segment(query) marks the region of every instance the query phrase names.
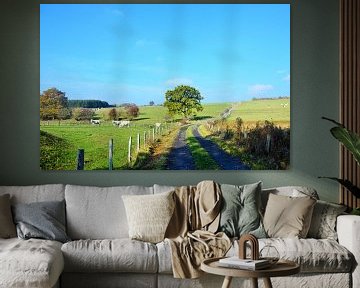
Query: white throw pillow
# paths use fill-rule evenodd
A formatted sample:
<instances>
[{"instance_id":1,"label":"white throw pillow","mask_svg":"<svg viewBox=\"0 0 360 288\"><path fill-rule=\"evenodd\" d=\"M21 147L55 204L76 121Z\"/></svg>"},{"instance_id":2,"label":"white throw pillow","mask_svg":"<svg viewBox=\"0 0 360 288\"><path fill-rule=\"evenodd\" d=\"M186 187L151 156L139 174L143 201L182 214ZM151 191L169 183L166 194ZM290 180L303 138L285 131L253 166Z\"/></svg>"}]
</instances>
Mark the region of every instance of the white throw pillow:
<instances>
[{"instance_id":1,"label":"white throw pillow","mask_svg":"<svg viewBox=\"0 0 360 288\"><path fill-rule=\"evenodd\" d=\"M154 243L161 242L164 238L165 233L173 213L175 205L175 202L173 196L174 191L152 195L126 195L122 196L126 212L129 229L129 238Z\"/></svg>"}]
</instances>

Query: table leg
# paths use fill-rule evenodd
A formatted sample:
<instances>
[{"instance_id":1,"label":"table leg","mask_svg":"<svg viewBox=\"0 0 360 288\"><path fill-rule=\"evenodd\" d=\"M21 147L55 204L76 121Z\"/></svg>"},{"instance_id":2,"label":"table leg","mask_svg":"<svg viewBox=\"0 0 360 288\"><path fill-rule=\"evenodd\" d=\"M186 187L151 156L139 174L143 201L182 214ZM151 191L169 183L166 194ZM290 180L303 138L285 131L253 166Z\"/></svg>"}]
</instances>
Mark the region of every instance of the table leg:
<instances>
[{"instance_id":1,"label":"table leg","mask_svg":"<svg viewBox=\"0 0 360 288\"><path fill-rule=\"evenodd\" d=\"M225 276L222 286L222 288L230 288L231 280L232 282L232 277L230 276Z\"/></svg>"},{"instance_id":2,"label":"table leg","mask_svg":"<svg viewBox=\"0 0 360 288\"><path fill-rule=\"evenodd\" d=\"M256 278L251 278L252 283L252 287L254 288L258 288L258 279Z\"/></svg>"},{"instance_id":3,"label":"table leg","mask_svg":"<svg viewBox=\"0 0 360 288\"><path fill-rule=\"evenodd\" d=\"M263 278L265 286L265 288L273 288L270 278L266 277L267 278Z\"/></svg>"}]
</instances>

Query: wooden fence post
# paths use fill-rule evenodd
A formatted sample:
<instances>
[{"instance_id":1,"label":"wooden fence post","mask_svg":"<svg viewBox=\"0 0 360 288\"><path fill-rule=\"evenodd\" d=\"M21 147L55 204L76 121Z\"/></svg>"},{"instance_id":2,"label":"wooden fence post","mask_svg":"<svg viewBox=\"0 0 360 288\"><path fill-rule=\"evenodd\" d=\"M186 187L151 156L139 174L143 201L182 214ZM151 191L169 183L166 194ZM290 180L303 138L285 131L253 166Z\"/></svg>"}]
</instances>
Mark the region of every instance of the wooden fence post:
<instances>
[{"instance_id":1,"label":"wooden fence post","mask_svg":"<svg viewBox=\"0 0 360 288\"><path fill-rule=\"evenodd\" d=\"M78 149L77 156L77 170L84 170L84 149Z\"/></svg>"},{"instance_id":2,"label":"wooden fence post","mask_svg":"<svg viewBox=\"0 0 360 288\"><path fill-rule=\"evenodd\" d=\"M140 148L140 135L138 132L137 137L137 152L139 152Z\"/></svg>"},{"instance_id":3,"label":"wooden fence post","mask_svg":"<svg viewBox=\"0 0 360 288\"><path fill-rule=\"evenodd\" d=\"M109 142L109 170L113 170L113 139L110 139Z\"/></svg>"},{"instance_id":4,"label":"wooden fence post","mask_svg":"<svg viewBox=\"0 0 360 288\"><path fill-rule=\"evenodd\" d=\"M155 140L155 128L153 128L152 131L153 139L153 143Z\"/></svg>"},{"instance_id":5,"label":"wooden fence post","mask_svg":"<svg viewBox=\"0 0 360 288\"><path fill-rule=\"evenodd\" d=\"M267 134L266 143L266 151L269 155L270 152L271 144L271 135L269 134Z\"/></svg>"},{"instance_id":6,"label":"wooden fence post","mask_svg":"<svg viewBox=\"0 0 360 288\"><path fill-rule=\"evenodd\" d=\"M144 149L146 145L146 139L147 141L146 136L146 131L144 131L144 139L143 144L144 142Z\"/></svg>"},{"instance_id":7,"label":"wooden fence post","mask_svg":"<svg viewBox=\"0 0 360 288\"><path fill-rule=\"evenodd\" d=\"M131 148L132 142L132 138L130 135L128 145L128 163L132 162L131 161Z\"/></svg>"}]
</instances>

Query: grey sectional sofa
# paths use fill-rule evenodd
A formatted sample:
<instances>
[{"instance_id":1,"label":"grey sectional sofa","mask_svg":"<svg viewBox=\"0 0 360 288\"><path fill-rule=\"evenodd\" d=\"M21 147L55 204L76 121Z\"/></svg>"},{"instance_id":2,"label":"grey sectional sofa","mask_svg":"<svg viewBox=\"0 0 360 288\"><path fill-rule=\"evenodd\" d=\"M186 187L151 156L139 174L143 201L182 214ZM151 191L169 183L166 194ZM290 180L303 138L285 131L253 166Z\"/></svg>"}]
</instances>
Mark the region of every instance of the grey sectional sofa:
<instances>
[{"instance_id":1,"label":"grey sectional sofa","mask_svg":"<svg viewBox=\"0 0 360 288\"><path fill-rule=\"evenodd\" d=\"M45 201L66 200L66 220L67 234L73 240L64 244L54 241L36 239L22 240L17 238L0 239L0 288L21 287L74 287L78 288L107 287L162 287L166 288L177 287L221 287L222 277L207 274L198 279L176 279L172 278L171 251L166 241L154 244L129 239L125 209L122 200L122 195L138 195L159 193L171 190L175 187L155 185L151 187L136 186L110 187L98 187L53 184L33 186L0 186L0 195L10 194L12 203L25 203ZM281 257L296 261L301 265L301 273L294 276L276 278L272 279L274 287L355 287L360 287L360 270L357 265L360 260L360 216L342 215L337 218L338 241L327 239L309 239L274 238L260 239L260 247L269 244L276 247ZM279 194L292 195L293 191L291 187L271 189ZM234 279L233 286L243 284L247 287L251 283L243 279ZM236 255L238 249L236 241L227 255ZM265 196L271 190L262 190Z\"/></svg>"}]
</instances>

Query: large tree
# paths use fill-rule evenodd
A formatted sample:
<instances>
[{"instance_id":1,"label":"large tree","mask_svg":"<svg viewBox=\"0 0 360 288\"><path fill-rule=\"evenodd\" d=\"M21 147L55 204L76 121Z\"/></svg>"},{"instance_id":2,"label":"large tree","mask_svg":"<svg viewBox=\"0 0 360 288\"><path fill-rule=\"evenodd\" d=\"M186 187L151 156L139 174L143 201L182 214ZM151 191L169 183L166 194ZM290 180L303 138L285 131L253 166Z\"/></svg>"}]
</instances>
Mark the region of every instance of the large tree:
<instances>
[{"instance_id":1,"label":"large tree","mask_svg":"<svg viewBox=\"0 0 360 288\"><path fill-rule=\"evenodd\" d=\"M66 96L65 98L65 93L61 91L56 88L51 88L44 91L40 96L40 117L42 120L46 120L63 119L67 117L68 113L67 114L68 104L68 100Z\"/></svg>"},{"instance_id":2,"label":"large tree","mask_svg":"<svg viewBox=\"0 0 360 288\"><path fill-rule=\"evenodd\" d=\"M185 119L195 114L195 113L203 110L201 103L201 101L203 98L198 90L189 86L181 85L172 90L168 90L165 94L165 101L164 105L168 110L170 115L178 114L183 115Z\"/></svg>"}]
</instances>

